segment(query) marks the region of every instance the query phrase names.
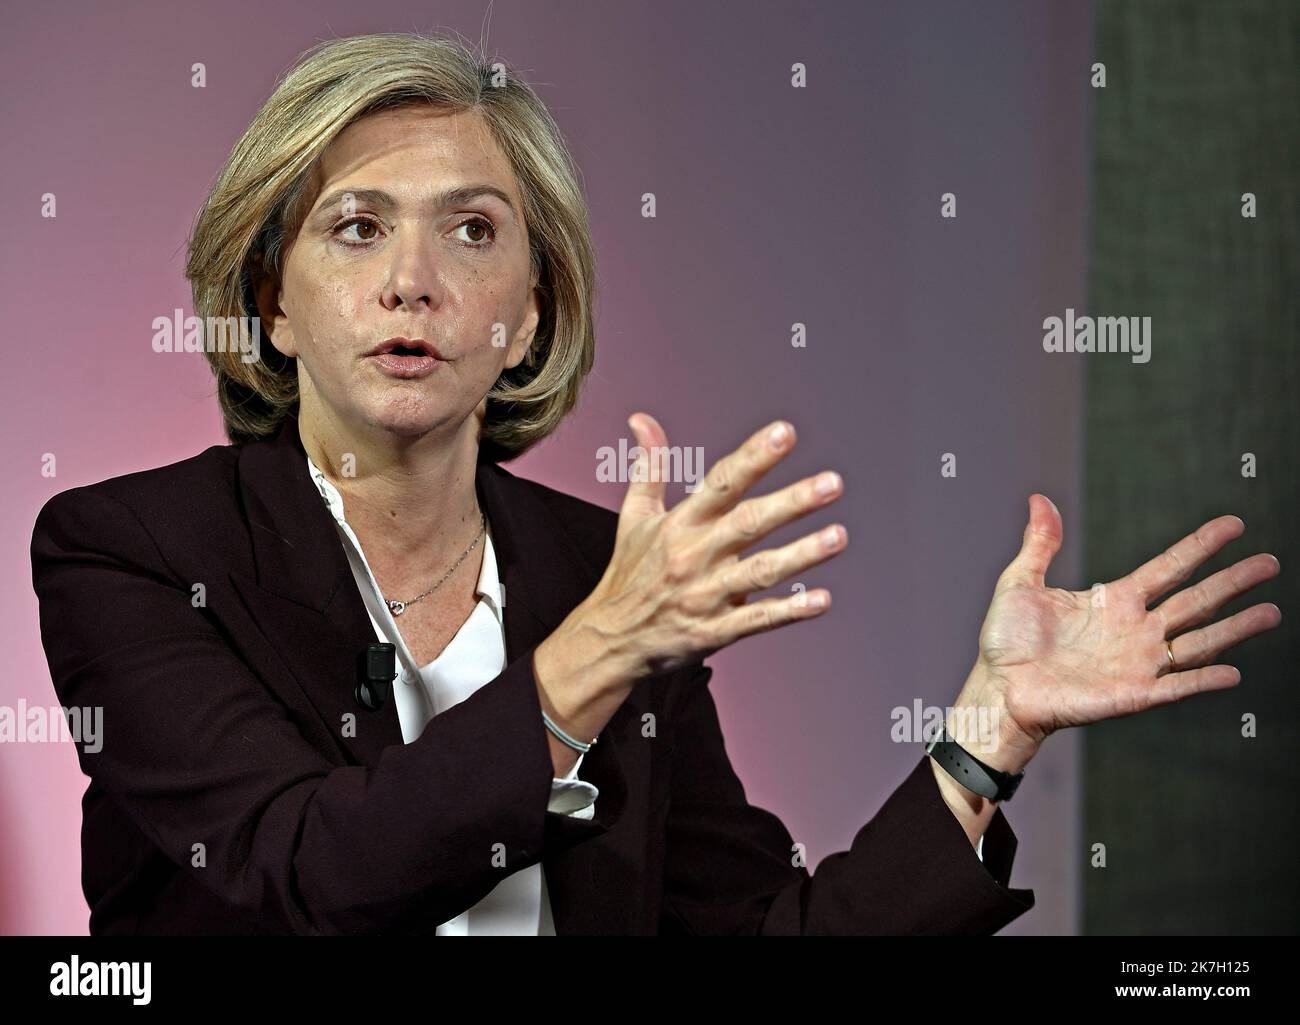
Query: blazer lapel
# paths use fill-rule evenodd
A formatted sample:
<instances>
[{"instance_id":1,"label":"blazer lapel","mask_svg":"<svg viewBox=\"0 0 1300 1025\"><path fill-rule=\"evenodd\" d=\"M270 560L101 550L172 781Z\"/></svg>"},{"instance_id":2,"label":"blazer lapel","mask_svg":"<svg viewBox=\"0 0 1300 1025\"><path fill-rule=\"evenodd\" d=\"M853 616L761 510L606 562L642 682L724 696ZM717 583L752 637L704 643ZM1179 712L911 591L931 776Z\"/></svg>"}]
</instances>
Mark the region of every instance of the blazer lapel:
<instances>
[{"instance_id":1,"label":"blazer lapel","mask_svg":"<svg viewBox=\"0 0 1300 1025\"><path fill-rule=\"evenodd\" d=\"M287 417L274 439L242 445L239 463L240 486L253 547L256 579L232 572L232 580L282 665L284 679L292 679L314 708L335 743L351 764L373 764L386 746L404 742L394 701L375 712L358 705L354 692L362 673L361 658L369 644L379 641L358 590L332 515L310 478L295 416Z\"/></svg>"},{"instance_id":2,"label":"blazer lapel","mask_svg":"<svg viewBox=\"0 0 1300 1025\"><path fill-rule=\"evenodd\" d=\"M241 446L238 481L253 545L255 579L233 571L230 576L282 667L281 677L273 683L305 695L334 742L351 764L375 764L385 747L404 742L394 700L373 713L358 706L354 695L363 652L377 639L330 512L310 478L295 416L289 415L274 438ZM557 516L535 493L532 486L491 461L479 460L475 480L480 503L491 524L501 587L507 665L544 640L593 589L605 567L591 565ZM599 872L599 853L581 841L599 836L609 826L555 814L548 826L565 850L545 865L557 934L618 932L626 930L625 909L594 900L589 887ZM598 808L621 808L627 793L614 734L623 717L638 714L631 700L620 708L583 760L580 777L599 788Z\"/></svg>"}]
</instances>

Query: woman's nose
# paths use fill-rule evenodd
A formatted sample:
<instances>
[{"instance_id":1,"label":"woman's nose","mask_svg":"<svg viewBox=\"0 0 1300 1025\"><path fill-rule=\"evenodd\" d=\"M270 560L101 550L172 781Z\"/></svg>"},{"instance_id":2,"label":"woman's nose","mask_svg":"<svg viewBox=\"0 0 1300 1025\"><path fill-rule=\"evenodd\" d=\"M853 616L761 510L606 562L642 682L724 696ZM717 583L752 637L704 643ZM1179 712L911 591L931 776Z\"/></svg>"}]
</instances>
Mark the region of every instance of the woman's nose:
<instances>
[{"instance_id":1,"label":"woman's nose","mask_svg":"<svg viewBox=\"0 0 1300 1025\"><path fill-rule=\"evenodd\" d=\"M427 306L436 306L440 300L438 261L435 242L422 232L405 232L403 237L396 238L387 250L391 262L388 271L388 278L383 290L383 302L391 309L400 304L410 306L423 302Z\"/></svg>"}]
</instances>

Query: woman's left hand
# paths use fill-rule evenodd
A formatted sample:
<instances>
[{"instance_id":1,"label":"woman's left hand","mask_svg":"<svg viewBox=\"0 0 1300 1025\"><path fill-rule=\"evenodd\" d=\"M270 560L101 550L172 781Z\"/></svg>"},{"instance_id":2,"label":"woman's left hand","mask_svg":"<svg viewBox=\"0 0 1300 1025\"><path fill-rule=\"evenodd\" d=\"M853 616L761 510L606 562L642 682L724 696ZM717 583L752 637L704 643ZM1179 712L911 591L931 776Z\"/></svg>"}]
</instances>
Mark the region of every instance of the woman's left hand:
<instances>
[{"instance_id":1,"label":"woman's left hand","mask_svg":"<svg viewBox=\"0 0 1300 1025\"><path fill-rule=\"evenodd\" d=\"M1020 553L1000 576L980 634L980 656L954 707L973 708L997 723L990 745L970 747L982 761L1004 771L1019 772L1047 735L1061 729L1132 714L1202 692L1236 686L1241 676L1235 667L1214 662L1219 653L1281 622L1278 606L1264 602L1198 629L1225 603L1279 573L1279 561L1269 553L1251 556L1147 608L1191 576L1198 566L1244 532L1244 522L1233 515L1213 519L1125 577L1084 592L1045 587L1044 575L1062 540L1060 511L1044 495L1030 496L1030 517Z\"/></svg>"}]
</instances>

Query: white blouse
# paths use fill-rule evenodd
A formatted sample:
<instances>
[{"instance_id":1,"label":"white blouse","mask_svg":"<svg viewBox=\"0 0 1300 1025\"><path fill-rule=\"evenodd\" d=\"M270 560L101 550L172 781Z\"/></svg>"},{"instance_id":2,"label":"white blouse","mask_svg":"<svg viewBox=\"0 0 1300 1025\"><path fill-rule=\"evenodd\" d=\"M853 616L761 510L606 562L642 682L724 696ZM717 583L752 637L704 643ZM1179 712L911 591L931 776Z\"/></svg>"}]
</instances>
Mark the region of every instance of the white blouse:
<instances>
[{"instance_id":1,"label":"white blouse","mask_svg":"<svg viewBox=\"0 0 1300 1025\"><path fill-rule=\"evenodd\" d=\"M376 582L355 533L345 519L341 494L308 457L308 471L336 521L350 564L379 641L395 644L400 671L392 690L405 744L417 739L431 718L460 702L500 674L506 666L504 611L490 522L485 527L482 566L477 587L478 605L437 658L423 667L416 666ZM556 935L542 865L538 862L506 877L476 905L436 929L438 935ZM566 777L553 779L548 811L591 820L599 791L593 784L576 778L584 756L580 756ZM539 716L539 729L546 729Z\"/></svg>"}]
</instances>

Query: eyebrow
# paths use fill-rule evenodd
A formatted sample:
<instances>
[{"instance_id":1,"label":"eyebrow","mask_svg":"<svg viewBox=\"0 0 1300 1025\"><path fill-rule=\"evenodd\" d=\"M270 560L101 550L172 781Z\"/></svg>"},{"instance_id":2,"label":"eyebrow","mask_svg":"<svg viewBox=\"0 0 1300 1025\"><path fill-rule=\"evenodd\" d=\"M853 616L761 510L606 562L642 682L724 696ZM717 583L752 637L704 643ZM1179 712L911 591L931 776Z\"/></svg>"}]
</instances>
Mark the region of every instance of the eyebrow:
<instances>
[{"instance_id":1,"label":"eyebrow","mask_svg":"<svg viewBox=\"0 0 1300 1025\"><path fill-rule=\"evenodd\" d=\"M309 218L313 224L322 219L324 214L335 216L331 211L341 205L345 197L352 195L357 206L365 205L392 210L400 205L394 197L383 190L374 188L345 188L335 190L319 200ZM463 204L485 195L495 197L505 204L513 216L518 217L518 212L509 195L498 187L485 183L460 186L443 190L431 196L426 202L431 209L438 209Z\"/></svg>"}]
</instances>

